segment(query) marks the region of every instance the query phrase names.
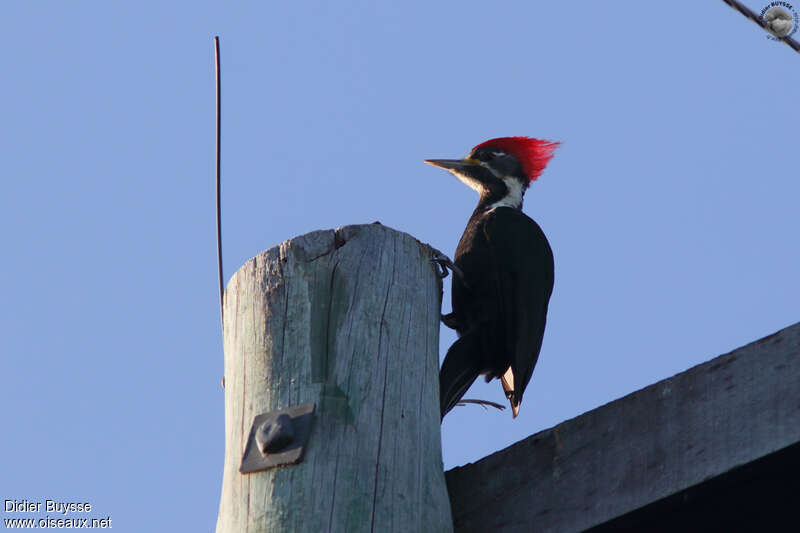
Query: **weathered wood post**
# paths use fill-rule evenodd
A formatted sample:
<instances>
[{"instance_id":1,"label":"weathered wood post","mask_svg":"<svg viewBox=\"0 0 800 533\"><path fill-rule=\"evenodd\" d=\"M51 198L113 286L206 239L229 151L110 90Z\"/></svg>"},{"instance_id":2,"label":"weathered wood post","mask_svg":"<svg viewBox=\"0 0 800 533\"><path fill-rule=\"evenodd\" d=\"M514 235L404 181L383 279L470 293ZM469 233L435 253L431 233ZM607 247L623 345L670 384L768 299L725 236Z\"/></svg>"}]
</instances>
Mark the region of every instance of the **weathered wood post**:
<instances>
[{"instance_id":1,"label":"weathered wood post","mask_svg":"<svg viewBox=\"0 0 800 533\"><path fill-rule=\"evenodd\" d=\"M408 235L374 223L311 233L285 242L250 259L230 280L225 295L224 316L226 448L223 487L217 525L218 533L267 532L452 531L451 511L442 468L438 392L438 344L441 285L430 262L432 249ZM299 405L311 402L317 404L302 462L244 474L239 471L255 416Z\"/></svg>"}]
</instances>

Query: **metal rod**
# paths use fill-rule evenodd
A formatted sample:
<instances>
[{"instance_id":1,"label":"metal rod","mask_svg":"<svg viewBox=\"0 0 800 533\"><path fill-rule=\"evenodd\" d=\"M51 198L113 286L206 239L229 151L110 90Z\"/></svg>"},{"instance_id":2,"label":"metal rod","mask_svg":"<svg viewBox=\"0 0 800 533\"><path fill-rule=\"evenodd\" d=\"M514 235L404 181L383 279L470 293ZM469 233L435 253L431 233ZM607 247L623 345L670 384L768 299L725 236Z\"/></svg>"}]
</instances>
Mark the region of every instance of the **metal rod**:
<instances>
[{"instance_id":1,"label":"metal rod","mask_svg":"<svg viewBox=\"0 0 800 533\"><path fill-rule=\"evenodd\" d=\"M785 43L795 51L800 53L800 43L788 36L780 37L774 34L767 26L761 17L745 6L736 0L721 0L737 11L758 25L777 39Z\"/></svg>"},{"instance_id":2,"label":"metal rod","mask_svg":"<svg viewBox=\"0 0 800 533\"><path fill-rule=\"evenodd\" d=\"M217 252L220 314L221 325L224 329L223 303L224 293L222 252L221 235L221 85L219 36L214 36L215 60L216 86L216 218Z\"/></svg>"}]
</instances>

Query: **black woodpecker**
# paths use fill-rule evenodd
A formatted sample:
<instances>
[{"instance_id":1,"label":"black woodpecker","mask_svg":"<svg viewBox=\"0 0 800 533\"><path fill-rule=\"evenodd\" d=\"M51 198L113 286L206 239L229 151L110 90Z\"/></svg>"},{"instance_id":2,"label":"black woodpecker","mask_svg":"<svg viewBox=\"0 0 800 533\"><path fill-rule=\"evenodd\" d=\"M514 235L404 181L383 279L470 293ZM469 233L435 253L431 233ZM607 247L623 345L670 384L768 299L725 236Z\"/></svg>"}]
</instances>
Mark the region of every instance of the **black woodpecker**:
<instances>
[{"instance_id":1,"label":"black woodpecker","mask_svg":"<svg viewBox=\"0 0 800 533\"><path fill-rule=\"evenodd\" d=\"M481 196L458 244L454 259L456 267L452 280L452 313L442 317L443 323L457 332L459 337L448 350L440 372L440 405L442 418L454 407L479 375L484 374L487 382L495 378L500 379L515 419L539 355L545 329L547 309L554 282L554 262L551 248L540 226L522 211L524 193L531 183L539 177L559 143L523 137L504 137L490 140L476 146L466 158L458 160L429 159L426 163L447 170Z\"/></svg>"}]
</instances>

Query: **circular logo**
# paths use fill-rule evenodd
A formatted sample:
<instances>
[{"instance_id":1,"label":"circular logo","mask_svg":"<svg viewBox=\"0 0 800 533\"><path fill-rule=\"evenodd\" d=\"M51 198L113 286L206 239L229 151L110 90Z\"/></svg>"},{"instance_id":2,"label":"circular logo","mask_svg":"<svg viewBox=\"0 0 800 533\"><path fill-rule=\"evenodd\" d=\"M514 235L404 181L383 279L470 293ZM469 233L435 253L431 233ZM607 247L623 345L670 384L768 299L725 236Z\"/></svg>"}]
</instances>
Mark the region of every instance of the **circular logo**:
<instances>
[{"instance_id":1,"label":"circular logo","mask_svg":"<svg viewBox=\"0 0 800 533\"><path fill-rule=\"evenodd\" d=\"M773 1L761 10L761 18L767 29L773 34L766 36L770 39L777 40L784 37L789 37L797 31L798 25L798 14L794 9L792 5L787 2L781 1Z\"/></svg>"}]
</instances>

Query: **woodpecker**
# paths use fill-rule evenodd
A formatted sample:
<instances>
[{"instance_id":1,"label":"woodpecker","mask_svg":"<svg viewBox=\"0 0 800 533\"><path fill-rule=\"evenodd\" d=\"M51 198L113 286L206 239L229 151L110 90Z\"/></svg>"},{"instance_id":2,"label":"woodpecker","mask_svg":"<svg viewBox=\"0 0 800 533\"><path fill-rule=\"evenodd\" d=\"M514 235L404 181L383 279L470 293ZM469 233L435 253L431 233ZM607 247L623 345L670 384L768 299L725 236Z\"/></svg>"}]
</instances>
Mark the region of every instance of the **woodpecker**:
<instances>
[{"instance_id":1,"label":"woodpecker","mask_svg":"<svg viewBox=\"0 0 800 533\"><path fill-rule=\"evenodd\" d=\"M525 137L505 137L488 140L474 147L468 156L460 160L428 159L425 163L445 169L479 194L479 201L456 248L452 280L452 312L442 317L442 323L456 331L459 337L448 350L440 372L440 405L442 418L454 407L479 375L483 374L487 382L499 378L512 410L512 417L517 417L525 390L539 356L545 328L548 305L554 282L554 262L551 248L539 224L522 212L523 197L530 184L539 177L559 143Z\"/></svg>"}]
</instances>

